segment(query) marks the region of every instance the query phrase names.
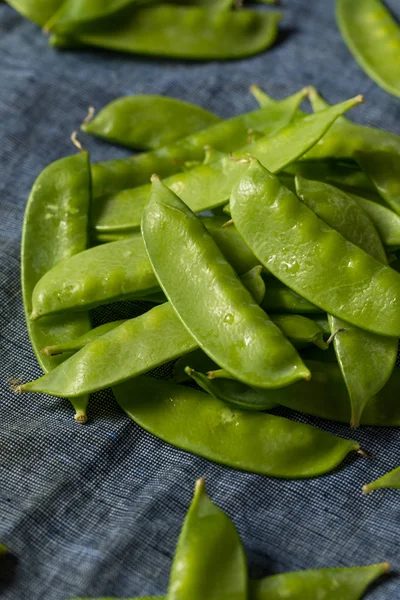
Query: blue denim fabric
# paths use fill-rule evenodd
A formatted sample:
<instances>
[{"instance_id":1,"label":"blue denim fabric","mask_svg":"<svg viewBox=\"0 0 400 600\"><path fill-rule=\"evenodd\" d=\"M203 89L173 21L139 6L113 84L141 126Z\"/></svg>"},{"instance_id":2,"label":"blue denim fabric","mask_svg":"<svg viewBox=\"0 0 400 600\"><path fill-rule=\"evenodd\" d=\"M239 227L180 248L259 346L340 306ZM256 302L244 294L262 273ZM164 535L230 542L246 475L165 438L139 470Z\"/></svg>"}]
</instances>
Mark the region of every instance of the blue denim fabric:
<instances>
[{"instance_id":1,"label":"blue denim fabric","mask_svg":"<svg viewBox=\"0 0 400 600\"><path fill-rule=\"evenodd\" d=\"M331 104L362 92L367 101L351 114L355 121L383 127L400 134L400 100L385 93L363 73L342 41L335 24L333 0L286 0L280 38L271 50L256 57L237 62L191 63L147 59L98 51L59 52L47 46L46 36L6 4L0 4L0 340L1 352L0 537L18 559L14 577L3 590L5 600L62 600L76 596L120 596L161 595L166 592L172 556L197 476L205 476L210 496L232 517L244 543L252 577L300 569L358 565L390 560L397 571L400 567L399 537L400 491L382 491L366 497L361 494L361 486L400 464L400 431L393 429L363 427L354 433L344 426L298 417L340 435L357 438L370 458L350 457L338 471L315 480L297 481L277 480L225 468L179 450L149 435L128 419L107 391L96 394L90 402L88 425L75 424L68 401L41 395L16 395L9 390L9 377L31 380L41 374L30 346L23 316L19 275L19 246L24 209L29 190L40 171L53 160L74 152L68 137L82 120L90 104L100 108L117 96L139 93L166 94L199 104L226 118L256 107L247 87L256 82L272 95L281 98L308 84L316 85ZM129 154L125 151L82 135L81 139L96 161ZM400 580L393 576L369 593L370 600L400 599ZM128 304L115 308L120 318L128 314ZM95 314L99 321L107 318L107 308ZM391 0L390 4L400 17L398 2Z\"/></svg>"}]
</instances>

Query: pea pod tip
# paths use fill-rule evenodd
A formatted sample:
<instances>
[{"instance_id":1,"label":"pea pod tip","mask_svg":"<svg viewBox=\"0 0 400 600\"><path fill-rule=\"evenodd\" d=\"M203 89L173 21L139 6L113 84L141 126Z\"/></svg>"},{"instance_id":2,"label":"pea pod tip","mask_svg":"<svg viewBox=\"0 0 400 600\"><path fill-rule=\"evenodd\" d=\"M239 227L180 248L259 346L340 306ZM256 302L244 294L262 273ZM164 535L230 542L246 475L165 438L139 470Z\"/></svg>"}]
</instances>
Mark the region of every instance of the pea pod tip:
<instances>
[{"instance_id":1,"label":"pea pod tip","mask_svg":"<svg viewBox=\"0 0 400 600\"><path fill-rule=\"evenodd\" d=\"M86 413L82 411L76 411L75 416L74 414L74 419L77 423L82 424L83 424L87 423L88 419Z\"/></svg>"}]
</instances>

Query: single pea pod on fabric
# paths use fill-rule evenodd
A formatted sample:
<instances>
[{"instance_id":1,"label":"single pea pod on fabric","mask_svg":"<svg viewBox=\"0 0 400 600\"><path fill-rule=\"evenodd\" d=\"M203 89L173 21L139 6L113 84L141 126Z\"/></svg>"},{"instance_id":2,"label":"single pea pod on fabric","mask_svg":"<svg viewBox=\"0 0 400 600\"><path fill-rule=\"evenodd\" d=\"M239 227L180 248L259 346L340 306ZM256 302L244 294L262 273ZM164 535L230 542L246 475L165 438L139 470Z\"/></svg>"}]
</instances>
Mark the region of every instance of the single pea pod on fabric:
<instances>
[{"instance_id":1,"label":"single pea pod on fabric","mask_svg":"<svg viewBox=\"0 0 400 600\"><path fill-rule=\"evenodd\" d=\"M400 70L399 51L400 27L381 0L337 0L336 13L337 23L344 41L356 60L373 81L388 92L400 98Z\"/></svg>"},{"instance_id":2,"label":"single pea pod on fabric","mask_svg":"<svg viewBox=\"0 0 400 600\"><path fill-rule=\"evenodd\" d=\"M138 425L159 438L179 448L199 455L216 462L238 469L280 478L299 478L314 477L330 471L341 463L348 453L360 449L357 442L337 437L308 425L260 412L246 411L232 407L198 390L153 378L141 376L114 387L113 392L119 405Z\"/></svg>"},{"instance_id":3,"label":"single pea pod on fabric","mask_svg":"<svg viewBox=\"0 0 400 600\"><path fill-rule=\"evenodd\" d=\"M338 116L361 102L363 98L359 96L328 109L309 116L283 128L274 136L265 136L234 153L233 157L226 157L211 164L205 164L186 172L178 173L167 178L164 183L182 198L194 212L200 212L222 206L229 200L232 189L246 169L246 164L231 159L241 159L249 154L257 158L273 172L279 171L295 160L315 144L326 132ZM150 184L99 198L94 203L92 214L92 226L99 232L113 232L125 230L133 230L139 227L143 209L147 202L151 191Z\"/></svg>"},{"instance_id":4,"label":"single pea pod on fabric","mask_svg":"<svg viewBox=\"0 0 400 600\"><path fill-rule=\"evenodd\" d=\"M50 43L57 47L64 47L70 43L70 39L74 43L142 55L198 60L224 60L244 58L264 51L274 43L278 32L278 26L282 17L282 13L251 10L229 10L217 11L199 7L184 7L162 4L158 6L124 10L102 24L77 33L67 38L52 36Z\"/></svg>"},{"instance_id":5,"label":"single pea pod on fabric","mask_svg":"<svg viewBox=\"0 0 400 600\"><path fill-rule=\"evenodd\" d=\"M39 364L45 373L57 367L66 358L62 356L51 357L39 353L43 347L57 343L66 343L90 330L90 320L87 312L60 317L54 316L40 323L31 321L30 316L32 309L32 293L35 286L45 273L60 262L84 250L87 243L88 219L90 199L90 175L89 156L85 151L76 155L58 160L44 169L35 182L29 197L25 212L21 246L21 276L23 301L28 331L33 349ZM88 396L73 399L72 404L76 412L75 419L79 422L85 422Z\"/></svg>"},{"instance_id":6,"label":"single pea pod on fabric","mask_svg":"<svg viewBox=\"0 0 400 600\"><path fill-rule=\"evenodd\" d=\"M175 552L170 575L170 579L166 599L171 600L184 600L188 598L192 600L248 600L248 582L246 557L241 541L233 523L229 517L209 499L206 492L204 480L200 479L196 483L194 496L184 521Z\"/></svg>"},{"instance_id":7,"label":"single pea pod on fabric","mask_svg":"<svg viewBox=\"0 0 400 600\"><path fill-rule=\"evenodd\" d=\"M142 226L142 236L151 263L161 287L179 318L198 344L215 362L242 382L261 387L280 387L302 378L308 378L309 374L294 348L254 300L231 266L224 258L218 247L201 222L187 206L168 188L158 178L154 178L150 199L143 213ZM168 249L165 248L165 235L169 238Z\"/></svg>"},{"instance_id":8,"label":"single pea pod on fabric","mask_svg":"<svg viewBox=\"0 0 400 600\"><path fill-rule=\"evenodd\" d=\"M149 95L138 95L119 98L111 102L98 113L93 119L83 124L81 128L84 132L101 138L107 141L136 149L144 149L149 150L172 143L181 138L211 126L222 120L202 107L169 97Z\"/></svg>"},{"instance_id":9,"label":"single pea pod on fabric","mask_svg":"<svg viewBox=\"0 0 400 600\"><path fill-rule=\"evenodd\" d=\"M362 489L365 494L370 493L375 490L380 489L389 488L400 489L400 467L398 467L393 470L387 473L378 479L369 484L365 484Z\"/></svg>"},{"instance_id":10,"label":"single pea pod on fabric","mask_svg":"<svg viewBox=\"0 0 400 600\"><path fill-rule=\"evenodd\" d=\"M48 20L61 6L64 0L7 0L7 3L13 7L18 12L38 25L43 26Z\"/></svg>"},{"instance_id":11,"label":"single pea pod on fabric","mask_svg":"<svg viewBox=\"0 0 400 600\"><path fill-rule=\"evenodd\" d=\"M352 409L351 426L358 427L362 412L368 401L372 397L383 387L390 377L396 361L398 346L398 339L374 334L354 326L332 315L327 315L331 332L334 337L334 346L337 357L349 394ZM327 184L296 177L296 187L298 195L306 205L330 226L340 233L347 239L362 249L383 264L387 264L386 254L376 228L358 203L345 192Z\"/></svg>"},{"instance_id":12,"label":"single pea pod on fabric","mask_svg":"<svg viewBox=\"0 0 400 600\"><path fill-rule=\"evenodd\" d=\"M259 164L257 160L253 160L233 192L230 201L230 206L233 220L240 234L258 259L270 272L294 290L327 312L367 331L390 337L400 337L400 276L396 271L381 263L347 240L324 222L289 190L282 186L278 179Z\"/></svg>"},{"instance_id":13,"label":"single pea pod on fabric","mask_svg":"<svg viewBox=\"0 0 400 600\"><path fill-rule=\"evenodd\" d=\"M198 161L202 162L205 158L205 147L211 147L218 151L230 152L244 146L249 143L249 136L272 135L290 123L299 105L308 91L304 89L270 107L249 112L218 123L199 132L191 134L171 144L162 147L151 152L139 154L123 159L111 160L92 165L93 191L94 198L98 198L108 194L114 194L125 188L130 188L148 183L152 174L156 173L161 177L166 177L184 170L186 161Z\"/></svg>"}]
</instances>

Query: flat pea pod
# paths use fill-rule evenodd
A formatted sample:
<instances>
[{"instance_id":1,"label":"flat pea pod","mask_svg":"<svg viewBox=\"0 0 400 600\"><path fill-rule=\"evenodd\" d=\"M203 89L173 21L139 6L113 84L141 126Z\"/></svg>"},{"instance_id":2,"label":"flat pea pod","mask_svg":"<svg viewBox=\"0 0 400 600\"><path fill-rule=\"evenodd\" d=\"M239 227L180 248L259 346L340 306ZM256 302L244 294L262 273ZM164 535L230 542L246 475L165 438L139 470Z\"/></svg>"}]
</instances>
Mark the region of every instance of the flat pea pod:
<instances>
[{"instance_id":1,"label":"flat pea pod","mask_svg":"<svg viewBox=\"0 0 400 600\"><path fill-rule=\"evenodd\" d=\"M93 191L94 198L98 198L108 194L114 194L126 188L130 188L148 183L152 174L156 173L163 178L184 170L185 161L205 161L205 147L211 147L217 151L230 152L248 144L249 133L255 132L259 135L271 135L290 123L298 106L306 95L307 90L301 90L292 96L270 107L249 112L218 123L199 132L189 135L174 143L162 147L151 152L139 154L125 159L110 160L92 165Z\"/></svg>"},{"instance_id":2,"label":"flat pea pod","mask_svg":"<svg viewBox=\"0 0 400 600\"><path fill-rule=\"evenodd\" d=\"M400 277L397 272L373 258L323 222L290 191L283 187L277 178L260 165L257 160L252 160L248 170L232 193L230 204L233 220L240 234L256 256L265 267L287 285L327 312L372 333L400 338L400 313L398 306L400 295Z\"/></svg>"},{"instance_id":3,"label":"flat pea pod","mask_svg":"<svg viewBox=\"0 0 400 600\"><path fill-rule=\"evenodd\" d=\"M375 148L368 152L364 151L358 152L356 156L361 167L372 181L381 196L390 207L400 216L400 186L398 174L400 167L400 147L398 154L391 149L383 149Z\"/></svg>"},{"instance_id":4,"label":"flat pea pod","mask_svg":"<svg viewBox=\"0 0 400 600\"><path fill-rule=\"evenodd\" d=\"M140 426L170 444L208 459L235 468L278 478L301 478L314 477L330 471L342 462L349 452L358 450L359 443L334 436L316 428L269 414L230 408L227 404L197 390L169 382L143 376L133 379L113 388L113 392L121 408Z\"/></svg>"},{"instance_id":5,"label":"flat pea pod","mask_svg":"<svg viewBox=\"0 0 400 600\"><path fill-rule=\"evenodd\" d=\"M149 95L137 95L118 98L110 103L100 111L94 119L82 125L81 129L87 133L101 138L105 140L135 149L152 149L172 143L179 139L211 126L222 119L201 107L183 101L168 97Z\"/></svg>"},{"instance_id":6,"label":"flat pea pod","mask_svg":"<svg viewBox=\"0 0 400 600\"><path fill-rule=\"evenodd\" d=\"M234 153L234 158L240 159L249 154L256 157L273 172L279 171L303 154L326 132L337 117L362 101L362 97L357 97L325 110L304 118L280 130L276 135L263 137ZM195 213L225 205L235 184L246 169L246 165L240 162L236 162L228 156L211 164L205 164L186 172L175 174L165 179L165 184L181 197ZM99 231L105 232L126 230L132 230L139 227L142 213L150 194L150 185L145 185L100 198L94 204L92 215L92 226Z\"/></svg>"},{"instance_id":7,"label":"flat pea pod","mask_svg":"<svg viewBox=\"0 0 400 600\"><path fill-rule=\"evenodd\" d=\"M374 224L379 234L382 241L386 247L396 247L400 245L400 216L387 207L368 199L349 192L348 193L361 207L369 217Z\"/></svg>"},{"instance_id":8,"label":"flat pea pod","mask_svg":"<svg viewBox=\"0 0 400 600\"><path fill-rule=\"evenodd\" d=\"M18 12L38 25L43 26L47 21L59 8L62 4L64 0L7 0L7 3L13 7Z\"/></svg>"},{"instance_id":9,"label":"flat pea pod","mask_svg":"<svg viewBox=\"0 0 400 600\"><path fill-rule=\"evenodd\" d=\"M267 312L276 313L297 313L310 315L313 314L323 313L324 311L301 296L285 285L280 281L274 277L269 276L268 279L268 283L266 292L260 306Z\"/></svg>"},{"instance_id":10,"label":"flat pea pod","mask_svg":"<svg viewBox=\"0 0 400 600\"><path fill-rule=\"evenodd\" d=\"M200 221L188 207L168 188L158 178L154 178L150 199L143 213L142 226L143 239L149 258L161 287L179 318L198 344L215 362L242 382L261 387L274 387L287 385L300 378L308 378L309 374L295 350L261 308L255 302ZM167 234L170 242L166 251L164 241Z\"/></svg>"},{"instance_id":11,"label":"flat pea pod","mask_svg":"<svg viewBox=\"0 0 400 600\"><path fill-rule=\"evenodd\" d=\"M380 478L372 482L373 483L365 484L362 489L364 493L369 493L378 489L389 488L400 489L400 467L398 467L393 470L387 473Z\"/></svg>"},{"instance_id":12,"label":"flat pea pod","mask_svg":"<svg viewBox=\"0 0 400 600\"><path fill-rule=\"evenodd\" d=\"M204 479L199 479L196 483L193 499L184 521L179 538L172 565L168 590L165 600L205 600L247 600L247 593L248 583L246 558L240 538L230 518L210 500L206 493Z\"/></svg>"},{"instance_id":13,"label":"flat pea pod","mask_svg":"<svg viewBox=\"0 0 400 600\"><path fill-rule=\"evenodd\" d=\"M51 345L53 346L47 346L41 349L41 354L52 356L65 353L74 353L80 350L88 344L109 332L125 322L127 320L118 320L104 324L92 329L86 333L79 337L67 342Z\"/></svg>"},{"instance_id":14,"label":"flat pea pod","mask_svg":"<svg viewBox=\"0 0 400 600\"><path fill-rule=\"evenodd\" d=\"M279 23L282 17L281 13L249 10L231 10L216 11L198 7L184 7L162 4L154 7L138 8L134 11L122 11L113 17L111 32L109 18L104 24L81 32L77 32L70 38L59 38L54 35L50 41L53 46L61 47L71 39L82 44L111 50L151 56L161 56L197 60L225 60L242 58L262 52L273 44L277 35Z\"/></svg>"},{"instance_id":15,"label":"flat pea pod","mask_svg":"<svg viewBox=\"0 0 400 600\"><path fill-rule=\"evenodd\" d=\"M65 343L87 332L90 328L90 321L87 312L60 317L52 317L41 323L32 322L29 316L32 310L32 293L36 284L46 272L61 261L84 250L87 242L88 220L90 197L90 176L89 157L85 151L76 155L58 160L44 169L35 182L28 200L24 219L21 248L21 273L23 301L28 331L32 346L39 364L45 373L55 368L65 359L61 356L52 357L40 354L41 348L56 343ZM73 400L72 404L76 411L75 418L78 422L86 422L87 396Z\"/></svg>"},{"instance_id":16,"label":"flat pea pod","mask_svg":"<svg viewBox=\"0 0 400 600\"><path fill-rule=\"evenodd\" d=\"M342 568L332 568L316 570L309 570L286 573L270 576L258 581L250 581L249 599L254 600L338 600L360 600L364 595L368 587L377 579L391 570L388 562L364 567Z\"/></svg>"},{"instance_id":17,"label":"flat pea pod","mask_svg":"<svg viewBox=\"0 0 400 600\"><path fill-rule=\"evenodd\" d=\"M328 346L324 340L323 335L324 332L316 321L303 316L304 315L288 314L284 314L280 315L276 314L270 317L282 332L291 342L295 347L300 348L304 347L306 345L313 344L322 350L326 350Z\"/></svg>"},{"instance_id":18,"label":"flat pea pod","mask_svg":"<svg viewBox=\"0 0 400 600\"><path fill-rule=\"evenodd\" d=\"M374 334L350 325L341 319L328 314L328 319L332 335L334 335L334 346L338 361L349 393L352 410L350 425L358 428L361 415L369 399L377 393L387 382L394 368L398 347L398 339ZM305 204L329 225L334 228L347 239L384 264L388 264L386 255L378 233L368 216L356 201L344 192L324 183L308 181L302 178L296 178L296 188L299 196Z\"/></svg>"},{"instance_id":19,"label":"flat pea pod","mask_svg":"<svg viewBox=\"0 0 400 600\"><path fill-rule=\"evenodd\" d=\"M400 65L399 61L400 43L400 27L383 3L379 0L337 0L336 13L337 23L346 44L356 60L373 81L388 92L396 96L400 96Z\"/></svg>"}]
</instances>

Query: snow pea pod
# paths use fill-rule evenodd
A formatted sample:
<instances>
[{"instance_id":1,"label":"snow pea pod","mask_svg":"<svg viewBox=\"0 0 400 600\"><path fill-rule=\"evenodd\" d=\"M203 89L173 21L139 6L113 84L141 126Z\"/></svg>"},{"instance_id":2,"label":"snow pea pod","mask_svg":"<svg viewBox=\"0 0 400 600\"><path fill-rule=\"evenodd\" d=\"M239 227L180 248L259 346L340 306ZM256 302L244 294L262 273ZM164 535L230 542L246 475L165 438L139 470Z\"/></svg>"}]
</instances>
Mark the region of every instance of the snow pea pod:
<instances>
[{"instance_id":1,"label":"snow pea pod","mask_svg":"<svg viewBox=\"0 0 400 600\"><path fill-rule=\"evenodd\" d=\"M151 197L143 212L142 227L143 240L151 263L161 287L179 318L201 348L218 364L242 382L261 387L274 387L286 385L301 378L308 378L309 374L294 348L259 306L255 302L200 221L188 207L168 188L157 178L153 178ZM164 241L166 234L170 238L167 251Z\"/></svg>"},{"instance_id":2,"label":"snow pea pod","mask_svg":"<svg viewBox=\"0 0 400 600\"><path fill-rule=\"evenodd\" d=\"M130 5L144 5L146 0L64 0L60 7L49 19L45 24L44 31L58 33L62 35L70 33L73 34L86 26L92 22L104 18L108 18L120 10Z\"/></svg>"},{"instance_id":3,"label":"snow pea pod","mask_svg":"<svg viewBox=\"0 0 400 600\"><path fill-rule=\"evenodd\" d=\"M261 303L261 306L267 313L272 312L293 313L308 314L323 313L324 311L298 294L274 277L270 276L268 279L267 291Z\"/></svg>"},{"instance_id":4,"label":"snow pea pod","mask_svg":"<svg viewBox=\"0 0 400 600\"><path fill-rule=\"evenodd\" d=\"M248 584L246 556L239 536L230 518L210 500L206 493L204 479L199 479L196 483L194 496L184 521L175 552L171 570L168 591L165 600L205 600L247 600L247 592Z\"/></svg>"},{"instance_id":5,"label":"snow pea pod","mask_svg":"<svg viewBox=\"0 0 400 600\"><path fill-rule=\"evenodd\" d=\"M400 39L400 27L383 3L379 0L337 0L336 13L337 23L346 44L356 60L373 81L388 92L396 96L400 96L400 65L399 61Z\"/></svg>"},{"instance_id":6,"label":"snow pea pod","mask_svg":"<svg viewBox=\"0 0 400 600\"><path fill-rule=\"evenodd\" d=\"M375 148L374 151L366 152L358 152L356 156L361 167L371 180L381 196L390 207L400 216L400 184L399 180L400 160L400 147L398 154L390 150Z\"/></svg>"},{"instance_id":7,"label":"snow pea pod","mask_svg":"<svg viewBox=\"0 0 400 600\"><path fill-rule=\"evenodd\" d=\"M116 193L123 189L142 185L148 182L152 174L156 173L163 178L183 170L185 161L203 161L205 157L204 147L208 146L223 152L229 152L242 147L248 143L249 131L255 132L259 135L272 135L290 123L298 106L306 95L307 90L302 90L271 108L256 110L221 122L154 151L137 155L124 159L112 160L92 165L93 191L94 198Z\"/></svg>"},{"instance_id":8,"label":"snow pea pod","mask_svg":"<svg viewBox=\"0 0 400 600\"><path fill-rule=\"evenodd\" d=\"M365 198L349 192L347 192L361 207L369 217L374 224L378 232L383 243L389 248L392 246L397 247L400 243L400 216L387 207Z\"/></svg>"},{"instance_id":9,"label":"snow pea pod","mask_svg":"<svg viewBox=\"0 0 400 600\"><path fill-rule=\"evenodd\" d=\"M104 324L92 329L86 333L73 340L45 347L41 349L41 354L49 356L53 356L64 353L75 353L91 342L106 334L125 322L127 320L117 320Z\"/></svg>"},{"instance_id":10,"label":"snow pea pod","mask_svg":"<svg viewBox=\"0 0 400 600\"><path fill-rule=\"evenodd\" d=\"M220 121L220 118L199 106L168 97L149 95L138 95L119 98L111 102L96 115L94 119L82 125L81 129L87 133L115 143L135 149L152 149L172 143L179 139L209 127Z\"/></svg>"},{"instance_id":11,"label":"snow pea pod","mask_svg":"<svg viewBox=\"0 0 400 600\"><path fill-rule=\"evenodd\" d=\"M364 493L369 493L378 489L391 488L400 489L400 467L398 467L393 470L387 473L380 478L376 480L371 483L364 485L362 489Z\"/></svg>"},{"instance_id":12,"label":"snow pea pod","mask_svg":"<svg viewBox=\"0 0 400 600\"><path fill-rule=\"evenodd\" d=\"M400 312L398 307L400 296L400 276L396 271L378 261L350 242L323 222L290 191L283 187L277 178L260 165L258 161L252 159L251 164L232 194L230 204L233 220L239 232L261 263L284 283L327 312L363 329L382 335L400 337Z\"/></svg>"},{"instance_id":13,"label":"snow pea pod","mask_svg":"<svg viewBox=\"0 0 400 600\"><path fill-rule=\"evenodd\" d=\"M248 154L257 158L273 172L281 170L308 150L326 132L337 117L363 100L359 96L328 109L309 116L282 129L275 136L265 136L234 153L234 158L241 158ZM211 164L205 164L186 172L175 174L165 179L165 184L181 197L195 213L225 205L234 185L246 169L246 165L226 157ZM131 230L139 227L143 209L147 202L150 194L150 184L140 187L124 190L119 193L99 198L94 204L92 215L92 225L99 231L120 231L126 229Z\"/></svg>"},{"instance_id":14,"label":"snow pea pod","mask_svg":"<svg viewBox=\"0 0 400 600\"><path fill-rule=\"evenodd\" d=\"M358 428L361 415L369 399L377 393L387 382L393 370L397 355L398 339L377 335L352 326L333 315L327 315L332 335L339 331L334 340L335 352L349 393L352 410L350 425ZM299 196L305 204L329 225L335 229L347 239L384 264L387 264L387 258L378 233L369 218L357 202L344 192L324 183L310 181L296 177L296 188Z\"/></svg>"},{"instance_id":15,"label":"snow pea pod","mask_svg":"<svg viewBox=\"0 0 400 600\"><path fill-rule=\"evenodd\" d=\"M122 11L112 17L112 27L109 19L83 31L79 31L69 38L53 35L50 42L53 46L62 47L71 42L112 50L144 55L197 60L226 60L242 58L262 52L273 44L277 35L279 23L282 17L281 13L250 10L239 10L235 11L225 10L217 11L199 7L185 7L162 4L157 6L138 8L134 11L128 10Z\"/></svg>"},{"instance_id":16,"label":"snow pea pod","mask_svg":"<svg viewBox=\"0 0 400 600\"><path fill-rule=\"evenodd\" d=\"M47 21L59 8L62 4L64 0L7 0L7 3L11 5L15 10L38 25L43 26Z\"/></svg>"},{"instance_id":17,"label":"snow pea pod","mask_svg":"<svg viewBox=\"0 0 400 600\"><path fill-rule=\"evenodd\" d=\"M358 442L337 437L313 427L268 414L231 408L225 403L197 390L169 382L143 376L128 381L113 388L113 392L119 404L132 420L152 434L177 447L234 468L279 478L299 478L314 477L330 471L342 462L349 452L359 450Z\"/></svg>"},{"instance_id":18,"label":"snow pea pod","mask_svg":"<svg viewBox=\"0 0 400 600\"><path fill-rule=\"evenodd\" d=\"M52 370L64 360L63 356L51 357L43 355L39 352L44 346L67 342L87 332L90 328L90 320L86 312L66 317L55 316L41 323L32 322L29 317L32 310L32 292L36 284L46 272L61 261L82 251L86 247L90 196L90 174L89 157L85 151L76 155L58 160L44 169L35 182L28 200L24 219L21 248L21 272L23 301L28 331L32 346L39 364L45 373ZM86 422L87 396L73 400L72 404L76 412L75 419L79 422Z\"/></svg>"}]
</instances>

